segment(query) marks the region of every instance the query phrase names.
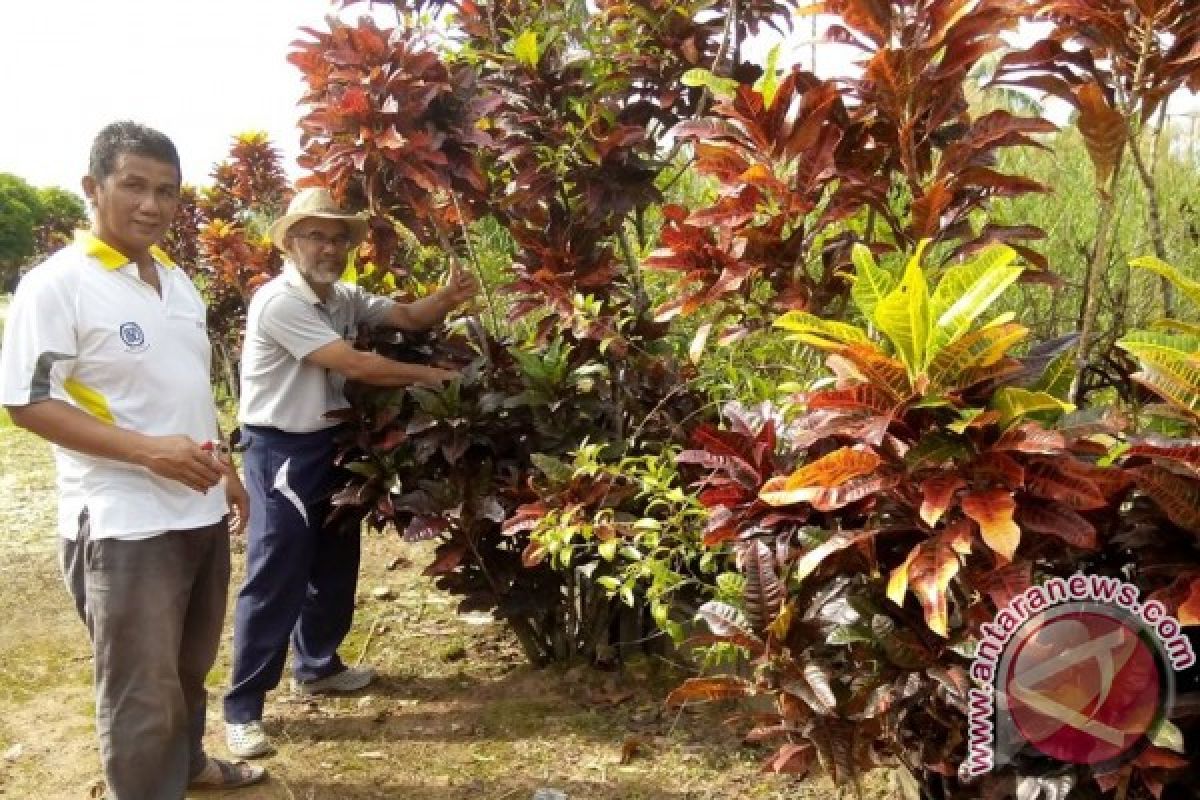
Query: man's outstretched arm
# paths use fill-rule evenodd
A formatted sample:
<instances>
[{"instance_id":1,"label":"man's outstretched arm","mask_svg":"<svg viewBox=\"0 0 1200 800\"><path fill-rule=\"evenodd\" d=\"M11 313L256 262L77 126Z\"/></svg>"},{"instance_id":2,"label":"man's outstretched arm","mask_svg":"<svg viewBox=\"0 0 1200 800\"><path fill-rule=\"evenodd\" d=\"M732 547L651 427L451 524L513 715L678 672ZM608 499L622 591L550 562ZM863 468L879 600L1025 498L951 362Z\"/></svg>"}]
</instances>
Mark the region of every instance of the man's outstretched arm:
<instances>
[{"instance_id":1,"label":"man's outstretched arm","mask_svg":"<svg viewBox=\"0 0 1200 800\"><path fill-rule=\"evenodd\" d=\"M304 357L305 361L340 374L350 380L375 386L396 387L412 385L438 385L458 377L458 372L405 362L396 361L372 352L357 350L345 341L339 339L316 349Z\"/></svg>"},{"instance_id":2,"label":"man's outstretched arm","mask_svg":"<svg viewBox=\"0 0 1200 800\"><path fill-rule=\"evenodd\" d=\"M473 275L455 266L451 271L447 285L428 296L411 303L395 303L387 320L388 325L408 331L424 331L441 323L449 312L473 298L480 290L479 282Z\"/></svg>"}]
</instances>

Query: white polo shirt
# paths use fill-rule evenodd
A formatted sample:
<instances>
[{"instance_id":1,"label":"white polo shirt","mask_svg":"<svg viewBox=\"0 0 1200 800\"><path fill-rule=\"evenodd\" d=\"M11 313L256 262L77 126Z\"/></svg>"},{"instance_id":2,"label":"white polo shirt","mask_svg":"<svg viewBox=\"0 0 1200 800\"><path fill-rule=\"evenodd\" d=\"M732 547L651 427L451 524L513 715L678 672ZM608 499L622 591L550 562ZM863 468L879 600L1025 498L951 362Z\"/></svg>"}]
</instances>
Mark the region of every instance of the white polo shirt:
<instances>
[{"instance_id":1,"label":"white polo shirt","mask_svg":"<svg viewBox=\"0 0 1200 800\"><path fill-rule=\"evenodd\" d=\"M240 419L243 424L270 427L291 433L309 433L338 424L326 414L350 406L344 395L344 378L336 373L303 360L312 352L341 338L353 342L362 323L372 328L385 323L395 303L387 298L372 294L355 285L343 282L334 283L327 301L322 302L295 266L288 261L281 274L262 286L253 296L247 312L247 329L242 349Z\"/></svg>"},{"instance_id":2,"label":"white polo shirt","mask_svg":"<svg viewBox=\"0 0 1200 800\"><path fill-rule=\"evenodd\" d=\"M206 307L190 279L159 250L153 247L162 295L140 279L135 263L88 232L78 232L75 241L30 271L20 282L9 309L0 356L0 405L19 406L51 398L70 403L104 422L149 435L183 434L200 442L216 438L216 412L210 382L210 347L206 332ZM55 446L59 499L59 533L75 539L81 509L88 508L91 538L143 539L168 531L203 527L219 521L228 511L223 490L218 485L204 494L130 464L91 456Z\"/></svg>"}]
</instances>

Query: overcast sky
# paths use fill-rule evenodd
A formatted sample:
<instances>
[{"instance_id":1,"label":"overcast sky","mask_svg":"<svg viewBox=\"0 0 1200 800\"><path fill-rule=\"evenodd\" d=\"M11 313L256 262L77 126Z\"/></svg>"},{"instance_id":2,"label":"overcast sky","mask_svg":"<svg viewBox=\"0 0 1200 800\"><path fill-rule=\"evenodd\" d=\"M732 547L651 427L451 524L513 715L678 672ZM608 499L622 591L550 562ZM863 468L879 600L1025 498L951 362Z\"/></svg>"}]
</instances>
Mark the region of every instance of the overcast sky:
<instances>
[{"instance_id":1,"label":"overcast sky","mask_svg":"<svg viewBox=\"0 0 1200 800\"><path fill-rule=\"evenodd\" d=\"M167 132L180 150L185 182L206 184L212 164L227 154L233 133L264 129L285 153L291 170L298 149L297 102L303 90L299 71L284 60L302 25L322 26L331 6L328 0L56 0L46 3L5 0L0 10L0 171L16 173L37 186L58 185L77 190L93 135L108 122L127 117Z\"/></svg>"},{"instance_id":2,"label":"overcast sky","mask_svg":"<svg viewBox=\"0 0 1200 800\"><path fill-rule=\"evenodd\" d=\"M333 8L328 0L53 0L47 3L0 0L0 172L13 172L37 186L56 185L78 190L92 136L109 121L128 117L160 129L173 138L181 152L185 182L206 184L212 165L227 154L232 134L248 130L265 130L285 155L285 167L296 176L298 101L303 89L298 70L284 60L302 25L324 28L324 17ZM783 53L782 62L809 61L809 21L803 20ZM822 74L840 70L832 63L848 54L824 50L818 57ZM366 11L365 3L342 14L351 18ZM755 49L760 61L769 45L757 41ZM1186 98L1178 105L1196 107L1195 98ZM378 9L378 17L390 22L392 14Z\"/></svg>"}]
</instances>

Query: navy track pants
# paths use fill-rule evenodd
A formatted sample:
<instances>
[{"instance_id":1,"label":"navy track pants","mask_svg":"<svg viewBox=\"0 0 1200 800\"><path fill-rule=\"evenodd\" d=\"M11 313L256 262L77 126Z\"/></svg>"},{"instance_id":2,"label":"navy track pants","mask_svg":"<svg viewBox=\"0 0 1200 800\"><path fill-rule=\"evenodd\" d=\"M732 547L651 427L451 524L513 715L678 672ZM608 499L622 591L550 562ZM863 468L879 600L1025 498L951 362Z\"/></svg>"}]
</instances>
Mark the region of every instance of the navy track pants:
<instances>
[{"instance_id":1,"label":"navy track pants","mask_svg":"<svg viewBox=\"0 0 1200 800\"><path fill-rule=\"evenodd\" d=\"M336 428L299 434L245 425L244 477L251 507L247 530L246 579L236 599L231 687L224 700L225 722L242 723L261 719L266 693L280 684L290 637L293 651L293 676L300 681L318 680L345 669L336 651L351 628L360 559L360 518L355 516L338 525L326 525L332 493L337 489L340 469L334 466Z\"/></svg>"}]
</instances>

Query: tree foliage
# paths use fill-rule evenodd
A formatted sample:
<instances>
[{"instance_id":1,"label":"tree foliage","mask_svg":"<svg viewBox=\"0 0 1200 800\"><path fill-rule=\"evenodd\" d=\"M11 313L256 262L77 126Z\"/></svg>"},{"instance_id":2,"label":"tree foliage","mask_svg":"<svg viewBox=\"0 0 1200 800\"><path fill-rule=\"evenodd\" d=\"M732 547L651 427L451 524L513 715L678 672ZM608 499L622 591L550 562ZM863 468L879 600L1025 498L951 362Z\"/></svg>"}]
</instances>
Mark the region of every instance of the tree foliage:
<instances>
[{"instance_id":1,"label":"tree foliage","mask_svg":"<svg viewBox=\"0 0 1200 800\"><path fill-rule=\"evenodd\" d=\"M164 243L165 249L193 277L208 306L209 337L214 346L218 374L229 395L237 397L237 373L246 309L255 290L280 271L283 258L267 237L268 224L282 213L291 195L279 153L262 132L248 132L234 136L229 157L213 166L211 185L203 188L183 186L179 208Z\"/></svg>"},{"instance_id":2,"label":"tree foliage","mask_svg":"<svg viewBox=\"0 0 1200 800\"><path fill-rule=\"evenodd\" d=\"M57 187L35 188L16 175L0 174L0 285L10 289L15 283L20 268L43 259L70 241L75 230L86 226L88 218L83 201L77 194Z\"/></svg>"},{"instance_id":3,"label":"tree foliage","mask_svg":"<svg viewBox=\"0 0 1200 800\"><path fill-rule=\"evenodd\" d=\"M24 262L34 254L36 246L35 230L42 213L41 203L36 189L17 176L9 174L0 174L0 209L3 215L0 219L0 262L8 272L15 270L16 266Z\"/></svg>"}]
</instances>

